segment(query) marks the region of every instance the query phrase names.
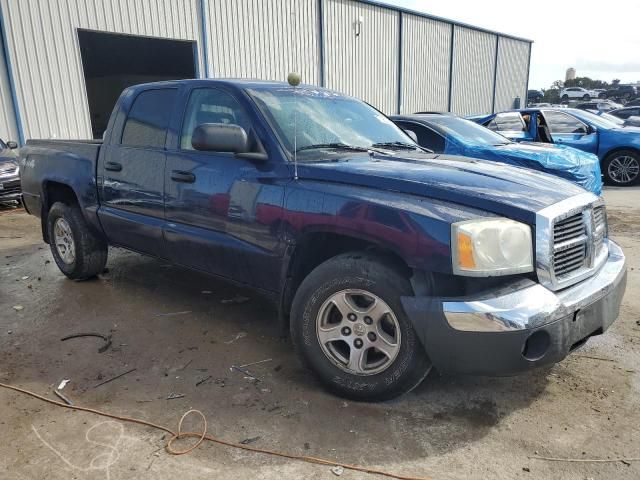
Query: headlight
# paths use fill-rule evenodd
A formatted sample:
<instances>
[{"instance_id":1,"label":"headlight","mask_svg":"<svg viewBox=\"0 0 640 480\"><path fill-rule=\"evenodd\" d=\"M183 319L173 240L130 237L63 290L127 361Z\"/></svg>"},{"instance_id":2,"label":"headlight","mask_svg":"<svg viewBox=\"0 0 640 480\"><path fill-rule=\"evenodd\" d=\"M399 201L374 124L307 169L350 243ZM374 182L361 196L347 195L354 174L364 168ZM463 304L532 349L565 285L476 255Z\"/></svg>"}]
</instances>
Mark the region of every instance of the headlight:
<instances>
[{"instance_id":1,"label":"headlight","mask_svg":"<svg viewBox=\"0 0 640 480\"><path fill-rule=\"evenodd\" d=\"M452 240L451 238L453 268L454 274L469 276L495 276L529 272L533 270L533 261L531 228L525 224L505 218L486 218L454 223L451 228Z\"/></svg>"}]
</instances>

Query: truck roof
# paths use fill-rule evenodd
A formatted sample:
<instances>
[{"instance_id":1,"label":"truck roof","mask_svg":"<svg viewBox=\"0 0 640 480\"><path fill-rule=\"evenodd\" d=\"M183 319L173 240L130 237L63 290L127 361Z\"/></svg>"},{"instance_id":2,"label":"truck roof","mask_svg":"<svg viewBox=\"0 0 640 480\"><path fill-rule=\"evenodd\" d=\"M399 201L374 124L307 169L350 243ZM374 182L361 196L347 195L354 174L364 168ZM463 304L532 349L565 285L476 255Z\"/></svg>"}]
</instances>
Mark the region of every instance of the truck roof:
<instances>
[{"instance_id":1,"label":"truck roof","mask_svg":"<svg viewBox=\"0 0 640 480\"><path fill-rule=\"evenodd\" d=\"M276 88L291 87L287 81L277 81L240 78L209 78L207 79L190 79L172 80L139 84L129 87L130 89L139 90L162 86L172 86L186 84L196 84L201 85L205 84L229 86L242 89L259 88ZM323 87L310 84L300 84L300 88L311 88L332 91Z\"/></svg>"}]
</instances>

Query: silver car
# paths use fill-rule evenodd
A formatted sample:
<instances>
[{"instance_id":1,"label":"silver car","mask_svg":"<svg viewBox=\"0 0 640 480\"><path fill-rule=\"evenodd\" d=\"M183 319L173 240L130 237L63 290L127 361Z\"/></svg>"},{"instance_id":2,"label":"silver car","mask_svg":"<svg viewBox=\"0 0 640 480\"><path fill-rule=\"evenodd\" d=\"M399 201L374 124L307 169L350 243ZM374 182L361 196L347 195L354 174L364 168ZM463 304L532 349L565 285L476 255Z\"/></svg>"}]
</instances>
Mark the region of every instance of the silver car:
<instances>
[{"instance_id":1,"label":"silver car","mask_svg":"<svg viewBox=\"0 0 640 480\"><path fill-rule=\"evenodd\" d=\"M21 188L17 156L14 151L19 146L14 142L5 142L0 139L0 203L15 201L20 201L21 195Z\"/></svg>"}]
</instances>

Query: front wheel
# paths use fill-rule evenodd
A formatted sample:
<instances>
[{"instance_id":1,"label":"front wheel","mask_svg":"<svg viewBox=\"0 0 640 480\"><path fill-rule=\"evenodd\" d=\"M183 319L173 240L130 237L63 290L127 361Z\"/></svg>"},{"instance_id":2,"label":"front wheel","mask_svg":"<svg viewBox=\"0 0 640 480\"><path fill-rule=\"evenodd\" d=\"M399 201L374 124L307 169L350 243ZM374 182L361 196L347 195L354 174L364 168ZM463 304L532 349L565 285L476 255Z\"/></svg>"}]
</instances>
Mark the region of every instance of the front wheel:
<instances>
[{"instance_id":1,"label":"front wheel","mask_svg":"<svg viewBox=\"0 0 640 480\"><path fill-rule=\"evenodd\" d=\"M586 101L589 101L591 98L589 94L584 94L586 95L583 95L582 99Z\"/></svg>"},{"instance_id":2,"label":"front wheel","mask_svg":"<svg viewBox=\"0 0 640 480\"><path fill-rule=\"evenodd\" d=\"M407 392L418 386L431 370L431 363L401 305L400 297L413 294L407 277L383 258L367 253L351 253L337 256L323 263L309 274L296 293L291 312L291 333L294 344L303 361L319 378L326 388L340 396L358 400L377 401L389 399Z\"/></svg>"},{"instance_id":3,"label":"front wheel","mask_svg":"<svg viewBox=\"0 0 640 480\"><path fill-rule=\"evenodd\" d=\"M568 102L569 100L569 96L566 94L565 94L561 97L561 101L564 102Z\"/></svg>"},{"instance_id":4,"label":"front wheel","mask_svg":"<svg viewBox=\"0 0 640 480\"><path fill-rule=\"evenodd\" d=\"M620 150L609 155L605 158L603 172L605 176L605 180L611 185L624 186L636 185L640 180L640 153L632 150Z\"/></svg>"},{"instance_id":5,"label":"front wheel","mask_svg":"<svg viewBox=\"0 0 640 480\"><path fill-rule=\"evenodd\" d=\"M78 206L57 202L50 209L47 218L48 238L52 254L59 269L68 277L75 280L82 280L90 278L102 272L107 261L108 245L91 231Z\"/></svg>"}]
</instances>

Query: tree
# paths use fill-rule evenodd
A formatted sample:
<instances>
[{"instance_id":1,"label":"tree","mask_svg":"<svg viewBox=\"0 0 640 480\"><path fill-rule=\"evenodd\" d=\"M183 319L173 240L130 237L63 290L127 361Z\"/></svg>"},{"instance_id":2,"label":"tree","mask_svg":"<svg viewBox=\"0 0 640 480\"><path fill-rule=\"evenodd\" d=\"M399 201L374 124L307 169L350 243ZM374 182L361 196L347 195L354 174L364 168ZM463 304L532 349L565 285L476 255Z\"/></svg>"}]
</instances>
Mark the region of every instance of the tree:
<instances>
[{"instance_id":1,"label":"tree","mask_svg":"<svg viewBox=\"0 0 640 480\"><path fill-rule=\"evenodd\" d=\"M619 85L621 80L619 79L613 79L611 83L615 86Z\"/></svg>"},{"instance_id":2,"label":"tree","mask_svg":"<svg viewBox=\"0 0 640 480\"><path fill-rule=\"evenodd\" d=\"M544 94L542 101L546 103L559 103L560 97L559 93L562 88L564 88L565 83L561 80L557 80L552 83L549 89L543 90Z\"/></svg>"},{"instance_id":3,"label":"tree","mask_svg":"<svg viewBox=\"0 0 640 480\"><path fill-rule=\"evenodd\" d=\"M576 77L575 79L571 79L566 81L564 85L566 87L582 87L588 89L602 88L606 88L609 84L605 81L592 79L589 77Z\"/></svg>"}]
</instances>

